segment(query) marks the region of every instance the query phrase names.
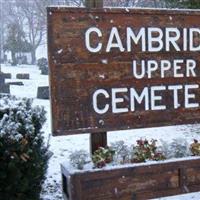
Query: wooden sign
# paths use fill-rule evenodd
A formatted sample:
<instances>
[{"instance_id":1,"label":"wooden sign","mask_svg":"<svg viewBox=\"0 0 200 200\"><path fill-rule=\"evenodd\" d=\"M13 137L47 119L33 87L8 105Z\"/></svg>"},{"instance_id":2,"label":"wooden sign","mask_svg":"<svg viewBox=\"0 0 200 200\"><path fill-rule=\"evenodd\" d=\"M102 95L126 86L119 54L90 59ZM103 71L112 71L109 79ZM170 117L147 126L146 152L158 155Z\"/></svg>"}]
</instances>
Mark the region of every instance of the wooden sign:
<instances>
[{"instance_id":1,"label":"wooden sign","mask_svg":"<svg viewBox=\"0 0 200 200\"><path fill-rule=\"evenodd\" d=\"M53 131L55 135L82 133L86 132L90 133L125 129L183 124L200 122L200 91L199 87L200 81L200 15L199 11L132 9L112 9L108 8L100 9L70 8L61 7L57 8L51 7L48 11L48 40L50 71L52 112L53 120Z\"/></svg>"}]
</instances>

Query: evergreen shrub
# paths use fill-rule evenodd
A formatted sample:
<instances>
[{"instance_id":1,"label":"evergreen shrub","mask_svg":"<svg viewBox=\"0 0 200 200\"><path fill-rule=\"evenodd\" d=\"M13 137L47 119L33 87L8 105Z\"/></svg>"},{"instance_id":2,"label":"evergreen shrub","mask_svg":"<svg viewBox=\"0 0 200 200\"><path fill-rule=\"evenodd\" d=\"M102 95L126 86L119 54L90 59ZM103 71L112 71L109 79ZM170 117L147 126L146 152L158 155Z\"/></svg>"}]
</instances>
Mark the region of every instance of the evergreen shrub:
<instances>
[{"instance_id":1,"label":"evergreen shrub","mask_svg":"<svg viewBox=\"0 0 200 200\"><path fill-rule=\"evenodd\" d=\"M46 67L48 64L48 62L46 58L41 58L37 60L37 65L41 68L42 67Z\"/></svg>"},{"instance_id":2,"label":"evergreen shrub","mask_svg":"<svg viewBox=\"0 0 200 200\"><path fill-rule=\"evenodd\" d=\"M1 97L0 100L0 200L39 200L40 196L41 186L44 179L45 172L47 167L48 155L48 150L43 141L43 135L41 131L42 126L46 120L45 115L45 110L41 107L32 107L32 100L28 99L18 99L14 97Z\"/></svg>"},{"instance_id":3,"label":"evergreen shrub","mask_svg":"<svg viewBox=\"0 0 200 200\"><path fill-rule=\"evenodd\" d=\"M48 60L45 58L41 58L37 60L37 66L38 64L40 71L41 69L41 74L44 75L48 75Z\"/></svg>"}]
</instances>

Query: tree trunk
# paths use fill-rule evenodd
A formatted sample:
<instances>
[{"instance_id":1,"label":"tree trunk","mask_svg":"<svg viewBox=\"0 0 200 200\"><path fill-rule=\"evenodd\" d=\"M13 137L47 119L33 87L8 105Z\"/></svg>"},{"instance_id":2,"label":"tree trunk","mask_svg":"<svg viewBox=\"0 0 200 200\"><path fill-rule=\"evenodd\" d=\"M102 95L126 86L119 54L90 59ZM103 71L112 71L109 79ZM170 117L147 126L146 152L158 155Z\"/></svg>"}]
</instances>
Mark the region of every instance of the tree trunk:
<instances>
[{"instance_id":1,"label":"tree trunk","mask_svg":"<svg viewBox=\"0 0 200 200\"><path fill-rule=\"evenodd\" d=\"M11 51L12 63L11 63L13 66L17 64L17 61L15 56L15 52L13 51Z\"/></svg>"},{"instance_id":2,"label":"tree trunk","mask_svg":"<svg viewBox=\"0 0 200 200\"><path fill-rule=\"evenodd\" d=\"M35 64L36 62L36 50L34 49L32 49L31 54L31 64Z\"/></svg>"}]
</instances>

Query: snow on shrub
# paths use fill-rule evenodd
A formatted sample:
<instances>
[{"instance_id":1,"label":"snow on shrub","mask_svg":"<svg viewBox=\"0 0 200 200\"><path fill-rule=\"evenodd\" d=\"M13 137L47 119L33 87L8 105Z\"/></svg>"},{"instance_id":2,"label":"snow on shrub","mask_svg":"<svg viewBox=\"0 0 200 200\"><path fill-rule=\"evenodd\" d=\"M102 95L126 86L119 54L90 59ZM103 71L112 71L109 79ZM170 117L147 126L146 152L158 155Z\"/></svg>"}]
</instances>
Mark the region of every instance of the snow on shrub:
<instances>
[{"instance_id":1,"label":"snow on shrub","mask_svg":"<svg viewBox=\"0 0 200 200\"><path fill-rule=\"evenodd\" d=\"M46 75L48 74L48 62L46 58L41 58L37 60L37 66L38 64L40 71L41 69L41 74Z\"/></svg>"},{"instance_id":2,"label":"snow on shrub","mask_svg":"<svg viewBox=\"0 0 200 200\"><path fill-rule=\"evenodd\" d=\"M124 141L120 140L121 141L117 141L113 143L111 143L111 149L113 149L115 153L114 155L114 159L113 157L115 163L119 163L122 164L127 163L130 159L131 152L129 147L126 145Z\"/></svg>"},{"instance_id":3,"label":"snow on shrub","mask_svg":"<svg viewBox=\"0 0 200 200\"><path fill-rule=\"evenodd\" d=\"M48 66L48 62L46 58L43 57L37 60L37 65L40 67L38 68L47 67Z\"/></svg>"},{"instance_id":4,"label":"snow on shrub","mask_svg":"<svg viewBox=\"0 0 200 200\"><path fill-rule=\"evenodd\" d=\"M90 162L89 160L89 156L87 152L83 150L79 150L72 152L70 155L70 161L72 165L73 166L80 170L82 170L85 164L89 163Z\"/></svg>"},{"instance_id":5,"label":"snow on shrub","mask_svg":"<svg viewBox=\"0 0 200 200\"><path fill-rule=\"evenodd\" d=\"M41 130L42 126L46 120L45 115L45 110L40 107L32 107L32 100L26 99L18 99L14 97L1 97L0 102L0 200L39 200L41 186L47 166L48 154L47 156L48 151L43 142L43 138Z\"/></svg>"},{"instance_id":6,"label":"snow on shrub","mask_svg":"<svg viewBox=\"0 0 200 200\"><path fill-rule=\"evenodd\" d=\"M189 149L189 145L186 140L187 139L181 138L175 138L177 139L172 139L174 140L170 143L167 142L162 140L161 141L162 144L160 148L161 148L161 150L164 154L167 159L174 158L179 158L186 157L191 155L191 153Z\"/></svg>"}]
</instances>

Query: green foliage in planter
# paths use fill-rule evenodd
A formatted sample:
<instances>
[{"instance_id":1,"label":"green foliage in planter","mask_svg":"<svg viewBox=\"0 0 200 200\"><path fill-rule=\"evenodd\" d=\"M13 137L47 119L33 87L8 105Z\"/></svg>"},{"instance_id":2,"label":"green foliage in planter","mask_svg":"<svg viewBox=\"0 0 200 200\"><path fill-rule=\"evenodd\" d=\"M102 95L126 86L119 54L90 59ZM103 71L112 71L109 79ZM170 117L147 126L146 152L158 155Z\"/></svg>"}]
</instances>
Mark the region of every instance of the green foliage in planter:
<instances>
[{"instance_id":1,"label":"green foliage in planter","mask_svg":"<svg viewBox=\"0 0 200 200\"><path fill-rule=\"evenodd\" d=\"M190 145L190 149L193 155L196 156L200 156L200 142L199 144L198 140L194 140L194 142Z\"/></svg>"},{"instance_id":2,"label":"green foliage in planter","mask_svg":"<svg viewBox=\"0 0 200 200\"><path fill-rule=\"evenodd\" d=\"M39 107L32 107L32 101L27 99L20 100L13 97L2 97L0 100L0 200L39 200L40 190L41 192L41 186L47 166L48 155L47 153L48 151L43 142L43 138L41 130L42 126L45 121L45 112L43 108Z\"/></svg>"},{"instance_id":3,"label":"green foliage in planter","mask_svg":"<svg viewBox=\"0 0 200 200\"><path fill-rule=\"evenodd\" d=\"M111 163L113 161L113 157L115 153L115 151L108 147L104 148L105 147L99 147L94 153L92 157L92 160L95 165L95 167L100 168L104 167L107 163Z\"/></svg>"},{"instance_id":4,"label":"green foliage in planter","mask_svg":"<svg viewBox=\"0 0 200 200\"><path fill-rule=\"evenodd\" d=\"M165 157L162 153L157 151L156 140L151 140L149 143L149 141L145 139L146 140L139 139L141 140L137 140L137 145L134 147L133 152L133 156L131 160L131 162L135 163L142 162L146 162L148 160L153 160L157 161L160 160L164 160L165 158Z\"/></svg>"},{"instance_id":5,"label":"green foliage in planter","mask_svg":"<svg viewBox=\"0 0 200 200\"><path fill-rule=\"evenodd\" d=\"M200 1L198 0L167 0L165 1L167 6L167 7L174 8L185 8L192 9L196 9L200 8Z\"/></svg>"}]
</instances>

